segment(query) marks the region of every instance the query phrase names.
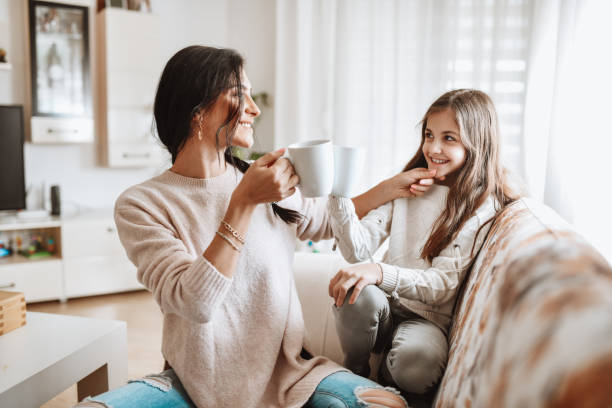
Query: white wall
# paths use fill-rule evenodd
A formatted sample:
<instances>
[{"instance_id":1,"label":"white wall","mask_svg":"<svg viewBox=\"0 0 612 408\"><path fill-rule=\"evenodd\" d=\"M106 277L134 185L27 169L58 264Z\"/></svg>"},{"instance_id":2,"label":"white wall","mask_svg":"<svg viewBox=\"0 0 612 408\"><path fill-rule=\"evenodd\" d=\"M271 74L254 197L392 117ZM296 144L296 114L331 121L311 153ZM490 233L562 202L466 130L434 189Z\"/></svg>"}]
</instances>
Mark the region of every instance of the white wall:
<instances>
[{"instance_id":1,"label":"white wall","mask_svg":"<svg viewBox=\"0 0 612 408\"><path fill-rule=\"evenodd\" d=\"M274 88L275 0L252 0L247 2L238 0L152 0L153 12L161 16L163 41L160 45L165 61L183 47L194 44L234 47L247 58L247 69L255 92L264 90L273 96ZM99 166L97 160L96 143L81 145L59 145L49 146L26 143L24 155L26 186L32 189L28 202L31 207L38 205L42 186L57 184L61 185L62 203L66 211L76 208L111 208L116 198L123 190L160 172L164 168L124 169L111 169ZM7 49L9 60L13 67L12 71L0 71L0 104L26 104L29 98L26 90L28 45L26 41L26 0L0 0L0 48ZM273 143L273 113L266 108L256 131L256 149L271 150ZM63 2L89 5L93 23L95 0L76 0ZM96 31L91 24L90 35ZM96 75L94 65L91 76ZM92 48L91 55L96 55Z\"/></svg>"},{"instance_id":2,"label":"white wall","mask_svg":"<svg viewBox=\"0 0 612 408\"><path fill-rule=\"evenodd\" d=\"M246 70L253 87L253 93L267 91L272 106L267 108L260 105L262 113L261 118L255 129L255 143L252 150L263 151L271 151L274 147L274 113L273 109L275 88L275 27L276 21L275 0L227 0L228 7L227 20L228 24L227 45L239 51L246 59Z\"/></svg>"}]
</instances>

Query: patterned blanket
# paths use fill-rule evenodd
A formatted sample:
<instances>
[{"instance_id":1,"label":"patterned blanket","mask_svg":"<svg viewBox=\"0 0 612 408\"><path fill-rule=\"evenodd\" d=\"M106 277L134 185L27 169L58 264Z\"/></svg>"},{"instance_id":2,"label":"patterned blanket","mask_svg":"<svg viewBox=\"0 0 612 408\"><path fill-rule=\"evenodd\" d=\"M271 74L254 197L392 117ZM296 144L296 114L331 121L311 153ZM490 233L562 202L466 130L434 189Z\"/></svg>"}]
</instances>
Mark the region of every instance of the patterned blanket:
<instances>
[{"instance_id":1,"label":"patterned blanket","mask_svg":"<svg viewBox=\"0 0 612 408\"><path fill-rule=\"evenodd\" d=\"M521 199L507 208L495 221L483 247L478 255L455 308L454 321L449 340L450 350L448 366L435 399L434 407L612 407L612 269L602 256L551 209L530 199Z\"/></svg>"}]
</instances>

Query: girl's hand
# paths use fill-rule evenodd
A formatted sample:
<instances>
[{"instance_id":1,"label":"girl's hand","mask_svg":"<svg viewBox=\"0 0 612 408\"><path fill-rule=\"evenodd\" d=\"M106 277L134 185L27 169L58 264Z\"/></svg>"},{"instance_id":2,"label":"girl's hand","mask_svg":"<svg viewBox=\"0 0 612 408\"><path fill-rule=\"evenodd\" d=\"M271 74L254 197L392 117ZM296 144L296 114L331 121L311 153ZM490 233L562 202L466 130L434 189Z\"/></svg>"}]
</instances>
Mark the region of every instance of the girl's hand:
<instances>
[{"instance_id":1,"label":"girl's hand","mask_svg":"<svg viewBox=\"0 0 612 408\"><path fill-rule=\"evenodd\" d=\"M299 178L289 160L280 157L284 154L285 148L272 152L268 153L253 162L245 173L241 181L234 191L234 195L240 197L248 202L255 204L274 202L279 201L294 194L295 188L299 181Z\"/></svg>"},{"instance_id":2,"label":"girl's hand","mask_svg":"<svg viewBox=\"0 0 612 408\"><path fill-rule=\"evenodd\" d=\"M415 168L401 173L387 180L388 187L392 189L392 193L395 198L412 197L422 196L433 184L436 171L435 169L430 170L423 168Z\"/></svg>"},{"instance_id":3,"label":"girl's hand","mask_svg":"<svg viewBox=\"0 0 612 408\"><path fill-rule=\"evenodd\" d=\"M349 304L354 304L363 288L367 285L372 284L379 284L382 280L382 269L378 264L370 263L366 263L347 267L340 269L336 275L331 279L329 286L329 294L334 300L336 306L339 307L343 304L348 291L354 287L353 292L349 300Z\"/></svg>"}]
</instances>

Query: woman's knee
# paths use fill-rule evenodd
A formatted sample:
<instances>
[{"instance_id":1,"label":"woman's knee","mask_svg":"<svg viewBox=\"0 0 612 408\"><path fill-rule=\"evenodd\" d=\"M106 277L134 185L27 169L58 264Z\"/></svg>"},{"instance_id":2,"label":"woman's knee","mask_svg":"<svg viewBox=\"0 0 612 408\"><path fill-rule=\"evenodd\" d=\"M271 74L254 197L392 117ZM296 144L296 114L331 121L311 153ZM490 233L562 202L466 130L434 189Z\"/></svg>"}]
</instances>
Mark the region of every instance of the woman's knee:
<instances>
[{"instance_id":1,"label":"woman's knee","mask_svg":"<svg viewBox=\"0 0 612 408\"><path fill-rule=\"evenodd\" d=\"M395 383L402 389L409 392L421 394L426 392L437 383L443 371L446 362L445 356L441 355L435 349L424 343L409 343L407 344L395 345L389 352L385 362L390 375Z\"/></svg>"},{"instance_id":2,"label":"woman's knee","mask_svg":"<svg viewBox=\"0 0 612 408\"><path fill-rule=\"evenodd\" d=\"M384 408L404 408L408 406L405 400L398 394L400 393L392 388L383 388L376 383L368 379L354 374L354 373L342 371L330 375L321 381L313 394L304 407L309 408L353 407L374 406Z\"/></svg>"},{"instance_id":3,"label":"woman's knee","mask_svg":"<svg viewBox=\"0 0 612 408\"><path fill-rule=\"evenodd\" d=\"M350 304L346 300L341 307L334 307L335 315L340 319L347 322L351 322L362 321L366 318L374 323L379 321L390 313L388 301L383 291L374 285L367 285L363 289L354 303ZM352 288L347 294L346 299L348 300L352 294Z\"/></svg>"},{"instance_id":4,"label":"woman's knee","mask_svg":"<svg viewBox=\"0 0 612 408\"><path fill-rule=\"evenodd\" d=\"M407 408L408 406L405 400L398 394L386 389L378 388L360 387L354 391L355 402L350 400L352 399L330 393L316 393L308 402L304 408L344 408L356 406L373 406L381 408Z\"/></svg>"}]
</instances>

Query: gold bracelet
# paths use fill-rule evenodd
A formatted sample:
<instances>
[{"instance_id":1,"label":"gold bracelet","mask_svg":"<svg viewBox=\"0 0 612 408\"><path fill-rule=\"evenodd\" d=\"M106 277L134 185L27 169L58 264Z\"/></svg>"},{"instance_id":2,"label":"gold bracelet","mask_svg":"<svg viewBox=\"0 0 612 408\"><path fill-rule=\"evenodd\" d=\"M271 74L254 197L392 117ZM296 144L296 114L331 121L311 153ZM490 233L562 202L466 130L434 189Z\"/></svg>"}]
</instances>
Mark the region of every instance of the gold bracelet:
<instances>
[{"instance_id":1,"label":"gold bracelet","mask_svg":"<svg viewBox=\"0 0 612 408\"><path fill-rule=\"evenodd\" d=\"M236 231L231 227L229 223L228 223L224 220L221 221L223 225L239 242L244 245L245 243L245 239Z\"/></svg>"},{"instance_id":2,"label":"gold bracelet","mask_svg":"<svg viewBox=\"0 0 612 408\"><path fill-rule=\"evenodd\" d=\"M219 231L216 231L216 233L231 245L233 249L239 252L241 251L239 247L226 235Z\"/></svg>"}]
</instances>

